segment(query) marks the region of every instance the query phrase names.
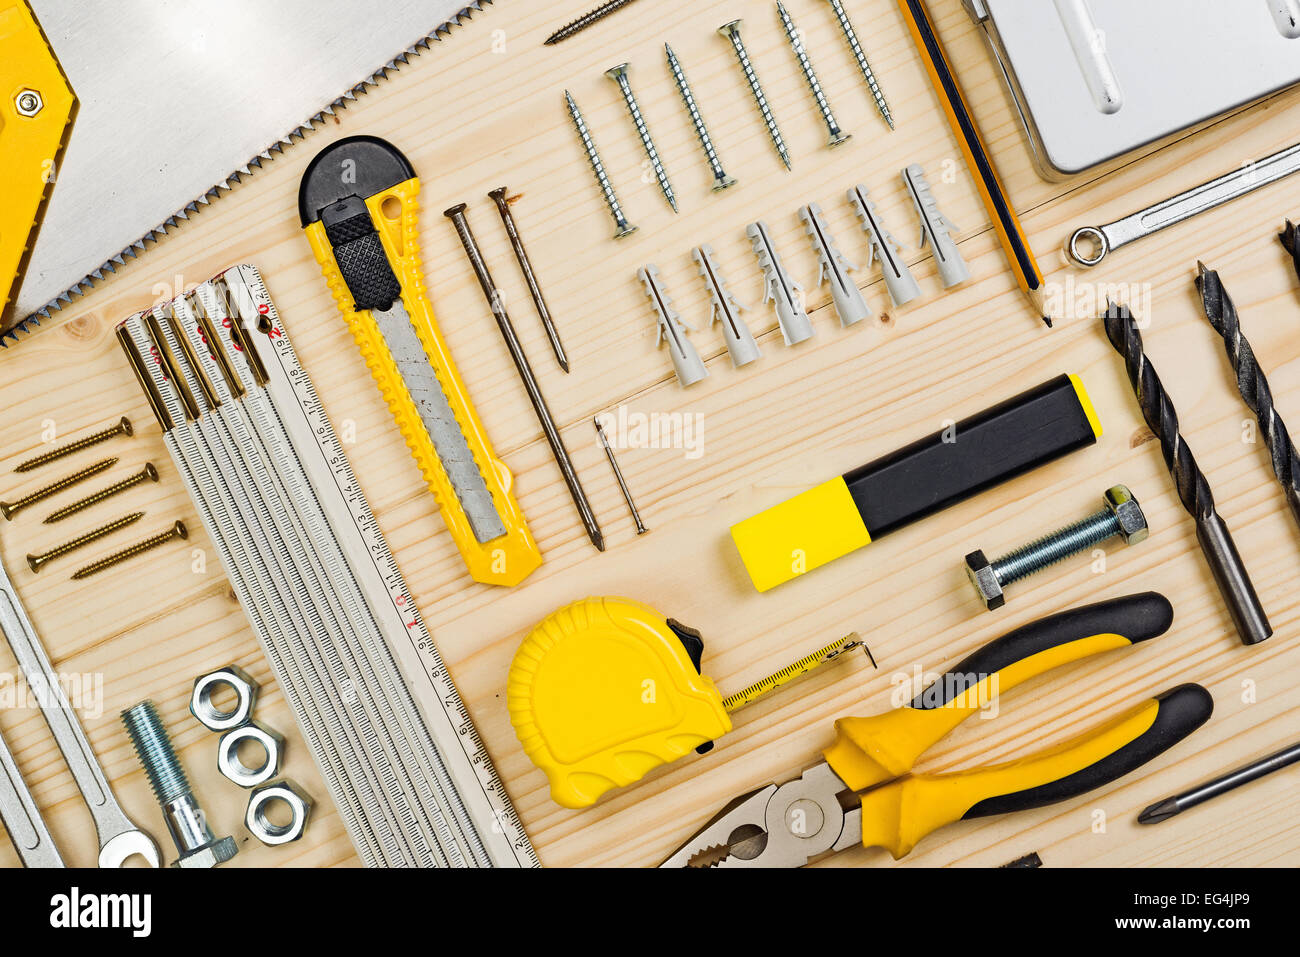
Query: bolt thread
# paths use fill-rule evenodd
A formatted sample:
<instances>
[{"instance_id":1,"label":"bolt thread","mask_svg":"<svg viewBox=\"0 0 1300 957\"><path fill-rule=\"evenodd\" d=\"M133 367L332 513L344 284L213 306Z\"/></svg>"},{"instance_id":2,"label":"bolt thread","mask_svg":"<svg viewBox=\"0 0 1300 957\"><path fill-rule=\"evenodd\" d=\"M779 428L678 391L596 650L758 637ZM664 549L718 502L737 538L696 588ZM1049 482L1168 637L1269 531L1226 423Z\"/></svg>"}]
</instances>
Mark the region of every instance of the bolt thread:
<instances>
[{"instance_id":1,"label":"bolt thread","mask_svg":"<svg viewBox=\"0 0 1300 957\"><path fill-rule=\"evenodd\" d=\"M808 54L801 35L783 6L778 5L779 12L785 32L819 110L828 124L833 130L838 128L835 119Z\"/></svg>"},{"instance_id":2,"label":"bolt thread","mask_svg":"<svg viewBox=\"0 0 1300 957\"><path fill-rule=\"evenodd\" d=\"M1103 511L1042 538L999 559L991 567L1001 585L1006 586L1030 576L1073 555L1083 552L1112 537L1121 531L1117 518L1108 511Z\"/></svg>"},{"instance_id":3,"label":"bolt thread","mask_svg":"<svg viewBox=\"0 0 1300 957\"><path fill-rule=\"evenodd\" d=\"M186 774L175 753L165 728L152 701L145 701L121 713L121 718L158 803L162 808L191 791Z\"/></svg>"},{"instance_id":4,"label":"bolt thread","mask_svg":"<svg viewBox=\"0 0 1300 957\"><path fill-rule=\"evenodd\" d=\"M124 418L115 426L92 434L63 446L45 452L19 464L14 471L20 473L31 471L44 465L63 458L106 441L118 435L132 435L131 425L128 419Z\"/></svg>"},{"instance_id":5,"label":"bolt thread","mask_svg":"<svg viewBox=\"0 0 1300 957\"><path fill-rule=\"evenodd\" d=\"M773 143L782 159L788 161L788 151L764 90L754 68L742 39L738 31L733 31L729 35L745 78L750 88Z\"/></svg>"},{"instance_id":6,"label":"bolt thread","mask_svg":"<svg viewBox=\"0 0 1300 957\"><path fill-rule=\"evenodd\" d=\"M708 164L715 178L720 181L726 178L725 170L722 166L711 136L680 62L671 48L666 48L669 67L706 156Z\"/></svg>"},{"instance_id":7,"label":"bolt thread","mask_svg":"<svg viewBox=\"0 0 1300 957\"><path fill-rule=\"evenodd\" d=\"M73 580L81 580L121 563L135 556L158 547L184 535L176 526L168 531L147 539L121 551L97 561L80 569L71 576Z\"/></svg>"},{"instance_id":8,"label":"bolt thread","mask_svg":"<svg viewBox=\"0 0 1300 957\"><path fill-rule=\"evenodd\" d=\"M626 226L627 221L584 118L573 98L566 94L566 99L569 111L586 153L591 167L611 213L620 227Z\"/></svg>"},{"instance_id":9,"label":"bolt thread","mask_svg":"<svg viewBox=\"0 0 1300 957\"><path fill-rule=\"evenodd\" d=\"M52 484L29 494L12 503L3 506L9 516L20 510L54 495L66 489L110 468L118 462L118 458L113 457L94 464Z\"/></svg>"},{"instance_id":10,"label":"bolt thread","mask_svg":"<svg viewBox=\"0 0 1300 957\"><path fill-rule=\"evenodd\" d=\"M36 570L44 563L67 554L123 528L133 524L141 519L145 513L141 511L125 516L58 546L40 555L28 557L29 564Z\"/></svg>"},{"instance_id":11,"label":"bolt thread","mask_svg":"<svg viewBox=\"0 0 1300 957\"><path fill-rule=\"evenodd\" d=\"M895 125L889 106L851 21L840 0L831 0L832 7L852 52L868 85L872 96L880 112L892 129Z\"/></svg>"},{"instance_id":12,"label":"bolt thread","mask_svg":"<svg viewBox=\"0 0 1300 957\"><path fill-rule=\"evenodd\" d=\"M674 191L669 180L662 160L626 74L623 73L614 77L621 91L630 115L661 190L671 205L675 205Z\"/></svg>"},{"instance_id":13,"label":"bolt thread","mask_svg":"<svg viewBox=\"0 0 1300 957\"><path fill-rule=\"evenodd\" d=\"M148 464L142 471L105 488L91 495L76 501L53 512L44 520L42 524L53 524L140 484L147 479L156 479L156 471Z\"/></svg>"}]
</instances>

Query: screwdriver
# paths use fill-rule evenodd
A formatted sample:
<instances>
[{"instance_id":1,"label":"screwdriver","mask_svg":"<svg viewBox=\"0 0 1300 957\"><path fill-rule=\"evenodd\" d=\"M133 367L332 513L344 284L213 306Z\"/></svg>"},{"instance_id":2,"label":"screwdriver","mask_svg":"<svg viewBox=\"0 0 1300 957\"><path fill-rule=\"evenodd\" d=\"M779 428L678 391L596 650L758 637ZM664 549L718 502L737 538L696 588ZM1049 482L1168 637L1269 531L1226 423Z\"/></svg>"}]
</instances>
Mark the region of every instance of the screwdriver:
<instances>
[{"instance_id":1,"label":"screwdriver","mask_svg":"<svg viewBox=\"0 0 1300 957\"><path fill-rule=\"evenodd\" d=\"M1296 743L1278 752L1227 773L1192 789L1149 806L1140 813L1138 821L1143 824L1157 823L1267 775L1300 762L1300 743Z\"/></svg>"}]
</instances>

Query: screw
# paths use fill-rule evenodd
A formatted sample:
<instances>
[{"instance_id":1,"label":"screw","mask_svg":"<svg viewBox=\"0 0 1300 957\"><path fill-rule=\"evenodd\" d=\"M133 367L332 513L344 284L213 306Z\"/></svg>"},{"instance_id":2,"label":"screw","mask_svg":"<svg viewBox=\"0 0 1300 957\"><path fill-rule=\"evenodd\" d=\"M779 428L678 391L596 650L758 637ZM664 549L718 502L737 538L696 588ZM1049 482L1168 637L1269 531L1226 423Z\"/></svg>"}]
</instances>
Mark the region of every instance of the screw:
<instances>
[{"instance_id":1,"label":"screw","mask_svg":"<svg viewBox=\"0 0 1300 957\"><path fill-rule=\"evenodd\" d=\"M88 448L120 435L129 437L133 435L133 426L124 415L116 425L41 454L19 464L13 471L20 473L24 473Z\"/></svg>"},{"instance_id":2,"label":"screw","mask_svg":"<svg viewBox=\"0 0 1300 957\"><path fill-rule=\"evenodd\" d=\"M629 224L618 199L581 112L571 94L566 90L565 95L568 109L581 140L602 193L616 224L615 238L620 239L630 235L638 230L636 226Z\"/></svg>"},{"instance_id":3,"label":"screw","mask_svg":"<svg viewBox=\"0 0 1300 957\"><path fill-rule=\"evenodd\" d=\"M110 534L115 531L133 524L143 517L144 512L135 512L41 554L27 554L27 561L33 572L39 572L44 565L53 559L69 553Z\"/></svg>"},{"instance_id":4,"label":"screw","mask_svg":"<svg viewBox=\"0 0 1300 957\"><path fill-rule=\"evenodd\" d=\"M213 867L232 859L239 850L233 837L215 838L198 803L193 794L186 774L176 755L166 730L152 701L145 701L121 713L121 718L164 816L170 833L179 852L179 858L171 866L183 868Z\"/></svg>"},{"instance_id":5,"label":"screw","mask_svg":"<svg viewBox=\"0 0 1300 957\"><path fill-rule=\"evenodd\" d=\"M157 482L159 477L156 467L151 463L147 463L141 471L108 487L57 510L44 519L43 524L53 524L146 481Z\"/></svg>"},{"instance_id":6,"label":"screw","mask_svg":"<svg viewBox=\"0 0 1300 957\"><path fill-rule=\"evenodd\" d=\"M762 86L754 69L741 35L742 20L738 19L728 22L719 28L719 32L730 40L736 53L739 63L750 88L777 152L787 169L791 169L791 160L780 130Z\"/></svg>"},{"instance_id":7,"label":"screw","mask_svg":"<svg viewBox=\"0 0 1300 957\"><path fill-rule=\"evenodd\" d=\"M714 178L713 190L718 192L735 184L737 180L726 173L722 166L706 124L698 107L695 97L679 61L671 47L665 43L665 48L668 64L705 154Z\"/></svg>"},{"instance_id":8,"label":"screw","mask_svg":"<svg viewBox=\"0 0 1300 957\"><path fill-rule=\"evenodd\" d=\"M497 207L518 262L528 285L536 308L557 360L563 371L569 372L568 360L533 269L525 247L517 229L507 197L507 189L501 186L488 194Z\"/></svg>"},{"instance_id":9,"label":"screw","mask_svg":"<svg viewBox=\"0 0 1300 957\"><path fill-rule=\"evenodd\" d=\"M599 415L593 419L600 443L605 451L623 496L628 506L635 523L638 536L644 534L648 531L640 516L603 427Z\"/></svg>"},{"instance_id":10,"label":"screw","mask_svg":"<svg viewBox=\"0 0 1300 957\"><path fill-rule=\"evenodd\" d=\"M829 133L828 146L833 147L838 146L850 139L851 135L844 132L839 126L826 97L810 60L801 34L798 30L783 4L778 0L777 9L785 31L819 111L827 125Z\"/></svg>"},{"instance_id":11,"label":"screw","mask_svg":"<svg viewBox=\"0 0 1300 957\"><path fill-rule=\"evenodd\" d=\"M829 0L836 17L879 110L891 130L895 130L895 124L887 101L872 69L863 47L849 18L841 0Z\"/></svg>"},{"instance_id":12,"label":"screw","mask_svg":"<svg viewBox=\"0 0 1300 957\"><path fill-rule=\"evenodd\" d=\"M80 569L70 577L74 580L82 580L125 561L137 555L158 547L175 539L188 539L188 531L183 522L177 521L168 531L152 537L126 549L95 562Z\"/></svg>"},{"instance_id":13,"label":"screw","mask_svg":"<svg viewBox=\"0 0 1300 957\"><path fill-rule=\"evenodd\" d=\"M628 63L624 63L606 71L606 75L618 85L661 189L667 201L674 212L678 211L677 203L663 163L630 84Z\"/></svg>"},{"instance_id":14,"label":"screw","mask_svg":"<svg viewBox=\"0 0 1300 957\"><path fill-rule=\"evenodd\" d=\"M1000 608L1006 601L1002 590L1012 583L1030 576L1073 555L1087 551L1112 537L1121 536L1127 545L1135 545L1146 539L1149 532L1144 513L1128 488L1122 485L1110 488L1103 497L1104 508L1088 518L1053 533L992 562L988 561L981 550L966 555L967 573L988 610Z\"/></svg>"},{"instance_id":15,"label":"screw","mask_svg":"<svg viewBox=\"0 0 1300 957\"><path fill-rule=\"evenodd\" d=\"M99 462L54 483L29 494L12 503L0 502L0 514L9 521L19 512L30 506L108 469L117 463L118 459L114 457Z\"/></svg>"},{"instance_id":16,"label":"screw","mask_svg":"<svg viewBox=\"0 0 1300 957\"><path fill-rule=\"evenodd\" d=\"M43 110L43 99L38 91L31 89L23 89L15 97L16 108L20 115L27 117L35 117Z\"/></svg>"},{"instance_id":17,"label":"screw","mask_svg":"<svg viewBox=\"0 0 1300 957\"><path fill-rule=\"evenodd\" d=\"M630 4L634 0L610 0L596 9L568 24L555 32L545 41L545 45L553 45L563 41L584 30L613 13Z\"/></svg>"}]
</instances>

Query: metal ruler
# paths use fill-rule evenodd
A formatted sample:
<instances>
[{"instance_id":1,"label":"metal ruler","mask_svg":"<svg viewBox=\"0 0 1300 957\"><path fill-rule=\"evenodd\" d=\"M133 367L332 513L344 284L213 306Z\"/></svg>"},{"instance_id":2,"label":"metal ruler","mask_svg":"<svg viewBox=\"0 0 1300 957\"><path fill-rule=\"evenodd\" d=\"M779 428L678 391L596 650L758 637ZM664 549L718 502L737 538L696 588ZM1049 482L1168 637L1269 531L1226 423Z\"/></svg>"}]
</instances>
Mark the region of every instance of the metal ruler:
<instances>
[{"instance_id":1,"label":"metal ruler","mask_svg":"<svg viewBox=\"0 0 1300 957\"><path fill-rule=\"evenodd\" d=\"M169 449L221 554L223 563L274 669L363 861L370 865L538 866L539 861L424 623L309 378L297 358L257 269L241 265L162 307L127 319L118 334L163 426Z\"/></svg>"}]
</instances>

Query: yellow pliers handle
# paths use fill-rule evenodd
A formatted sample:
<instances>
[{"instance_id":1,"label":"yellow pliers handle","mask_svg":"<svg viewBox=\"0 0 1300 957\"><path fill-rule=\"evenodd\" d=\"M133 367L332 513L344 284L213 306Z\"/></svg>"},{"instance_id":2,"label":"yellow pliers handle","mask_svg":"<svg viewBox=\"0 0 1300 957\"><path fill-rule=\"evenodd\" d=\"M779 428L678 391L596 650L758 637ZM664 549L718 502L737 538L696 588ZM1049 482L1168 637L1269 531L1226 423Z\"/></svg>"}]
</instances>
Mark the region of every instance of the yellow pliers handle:
<instances>
[{"instance_id":1,"label":"yellow pliers handle","mask_svg":"<svg viewBox=\"0 0 1300 957\"><path fill-rule=\"evenodd\" d=\"M1145 593L1076 609L1032 623L984 646L926 689L906 707L874 717L837 720L837 740L824 754L830 767L853 791L863 791L860 815L862 845L887 847L897 859L909 852L927 833L956 820L1024 810L1068 799L1114 781L1176 744L1208 719L1214 706L1209 693L1197 685L1182 685L1089 732L1028 758L984 768L942 775L909 775L915 761L964 719L982 709L1000 693L1056 667L1105 650L1126 646L1161 635L1172 624L1172 608L1162 595Z\"/></svg>"},{"instance_id":2,"label":"yellow pliers handle","mask_svg":"<svg viewBox=\"0 0 1300 957\"><path fill-rule=\"evenodd\" d=\"M362 136L339 141L318 155L304 176L299 210L310 245L341 313L411 453L419 467L474 581L509 586L520 582L541 565L542 557L512 490L513 477L505 464L496 456L437 325L424 280L418 233L419 181L401 153L381 139ZM390 265L401 286L401 301L482 476L507 533L482 544L477 540L408 388L370 310L357 310L355 297L344 278L320 215L327 201L346 197L362 198Z\"/></svg>"}]
</instances>

